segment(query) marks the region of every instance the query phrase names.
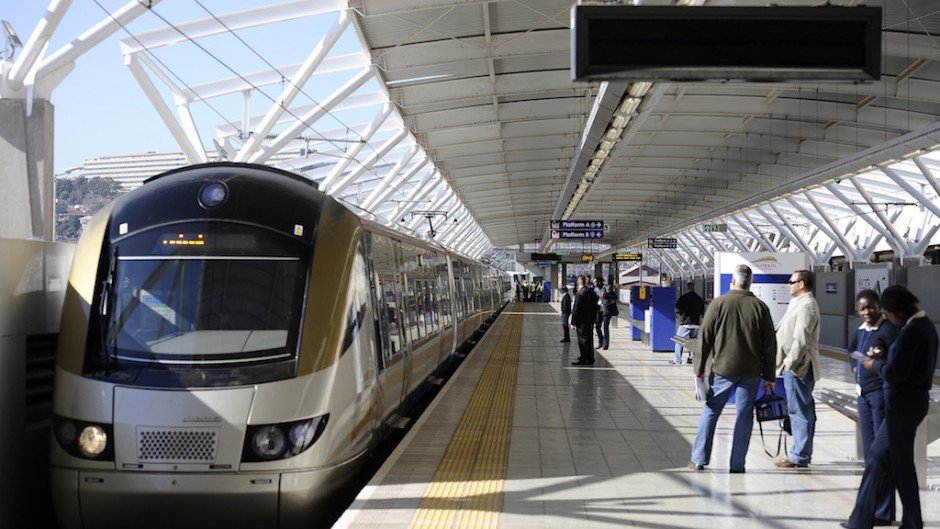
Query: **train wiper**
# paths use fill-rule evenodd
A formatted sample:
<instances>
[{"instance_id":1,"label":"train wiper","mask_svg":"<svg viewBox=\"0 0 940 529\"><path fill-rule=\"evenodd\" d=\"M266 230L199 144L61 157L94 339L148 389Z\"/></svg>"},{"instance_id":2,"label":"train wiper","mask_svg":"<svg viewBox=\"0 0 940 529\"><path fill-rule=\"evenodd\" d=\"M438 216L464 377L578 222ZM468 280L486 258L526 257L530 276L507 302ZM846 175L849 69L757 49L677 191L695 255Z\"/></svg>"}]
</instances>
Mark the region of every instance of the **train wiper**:
<instances>
[{"instance_id":1,"label":"train wiper","mask_svg":"<svg viewBox=\"0 0 940 529\"><path fill-rule=\"evenodd\" d=\"M112 319L110 315L113 311L115 299L114 276L115 278L119 252L118 247L115 245L109 267L108 274L102 284L101 297L99 315L100 333L104 355L105 371L105 376L110 376L110 369L112 362L112 352L113 350L114 363L116 368L117 362L117 332L111 332L111 327ZM108 342L113 340L113 347L109 347Z\"/></svg>"}]
</instances>

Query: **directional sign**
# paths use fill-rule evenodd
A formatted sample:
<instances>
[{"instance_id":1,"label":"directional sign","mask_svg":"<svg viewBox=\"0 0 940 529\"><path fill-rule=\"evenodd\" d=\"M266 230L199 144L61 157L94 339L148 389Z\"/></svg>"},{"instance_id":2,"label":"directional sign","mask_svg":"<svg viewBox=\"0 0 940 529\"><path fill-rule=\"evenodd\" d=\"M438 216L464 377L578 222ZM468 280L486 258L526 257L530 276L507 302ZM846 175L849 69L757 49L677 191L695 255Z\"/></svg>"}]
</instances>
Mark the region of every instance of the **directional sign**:
<instances>
[{"instance_id":1,"label":"directional sign","mask_svg":"<svg viewBox=\"0 0 940 529\"><path fill-rule=\"evenodd\" d=\"M677 248L677 238L648 238L648 248L670 248L672 249Z\"/></svg>"},{"instance_id":2,"label":"directional sign","mask_svg":"<svg viewBox=\"0 0 940 529\"><path fill-rule=\"evenodd\" d=\"M581 263L586 263L593 262L594 258L595 257L591 254L582 254L581 259Z\"/></svg>"},{"instance_id":3,"label":"directional sign","mask_svg":"<svg viewBox=\"0 0 940 529\"><path fill-rule=\"evenodd\" d=\"M556 239L580 239L584 240L593 239L604 239L604 232L600 229L597 230L551 230L551 238Z\"/></svg>"},{"instance_id":4,"label":"directional sign","mask_svg":"<svg viewBox=\"0 0 940 529\"><path fill-rule=\"evenodd\" d=\"M610 230L610 225L607 223L605 223L604 226L604 232L609 232Z\"/></svg>"},{"instance_id":5,"label":"directional sign","mask_svg":"<svg viewBox=\"0 0 940 529\"><path fill-rule=\"evenodd\" d=\"M616 253L612 255L613 261L642 261L642 253Z\"/></svg>"},{"instance_id":6,"label":"directional sign","mask_svg":"<svg viewBox=\"0 0 940 529\"><path fill-rule=\"evenodd\" d=\"M603 229L604 225L603 220L551 220L551 230L594 230Z\"/></svg>"},{"instance_id":7,"label":"directional sign","mask_svg":"<svg viewBox=\"0 0 940 529\"><path fill-rule=\"evenodd\" d=\"M717 224L704 224L703 227L704 232L727 232L727 224L719 223Z\"/></svg>"}]
</instances>

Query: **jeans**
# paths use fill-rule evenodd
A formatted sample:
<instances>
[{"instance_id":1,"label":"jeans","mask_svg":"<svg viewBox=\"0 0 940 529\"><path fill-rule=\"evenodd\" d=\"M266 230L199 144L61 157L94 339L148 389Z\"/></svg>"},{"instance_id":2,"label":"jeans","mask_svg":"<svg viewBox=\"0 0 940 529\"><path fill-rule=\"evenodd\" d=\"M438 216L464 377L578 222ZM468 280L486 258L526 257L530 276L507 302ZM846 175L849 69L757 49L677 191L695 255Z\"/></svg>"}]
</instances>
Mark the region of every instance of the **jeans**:
<instances>
[{"instance_id":1,"label":"jeans","mask_svg":"<svg viewBox=\"0 0 940 529\"><path fill-rule=\"evenodd\" d=\"M811 366L805 378L801 379L788 370L784 372L784 382L792 431L793 441L789 454L789 460L799 465L808 465L811 461L813 449L813 439L815 431L815 419L814 402L812 392L815 384L814 375Z\"/></svg>"},{"instance_id":2,"label":"jeans","mask_svg":"<svg viewBox=\"0 0 940 529\"><path fill-rule=\"evenodd\" d=\"M710 386L699 422L697 435L693 445L691 460L694 464L709 465L714 435L718 419L731 394L735 392L737 415L734 430L730 462L730 468L735 470L744 469L754 418L753 407L760 384L760 377L725 377L717 373L711 373Z\"/></svg>"},{"instance_id":3,"label":"jeans","mask_svg":"<svg viewBox=\"0 0 940 529\"><path fill-rule=\"evenodd\" d=\"M603 336L602 345L605 350L609 348L610 338L610 333L609 328L612 315L606 314L602 315L603 321Z\"/></svg>"},{"instance_id":4,"label":"jeans","mask_svg":"<svg viewBox=\"0 0 940 529\"><path fill-rule=\"evenodd\" d=\"M595 325L596 332L598 336L598 340L599 348L604 346L605 340L605 335L603 329L603 314L599 309L596 314Z\"/></svg>"},{"instance_id":5,"label":"jeans","mask_svg":"<svg viewBox=\"0 0 940 529\"><path fill-rule=\"evenodd\" d=\"M677 328L676 332L676 336L694 339L697 337L698 332L698 328L688 328L680 324ZM677 343L675 347L675 353L674 364L680 364L682 360L682 346ZM692 353L689 349L689 358L692 359Z\"/></svg>"}]
</instances>

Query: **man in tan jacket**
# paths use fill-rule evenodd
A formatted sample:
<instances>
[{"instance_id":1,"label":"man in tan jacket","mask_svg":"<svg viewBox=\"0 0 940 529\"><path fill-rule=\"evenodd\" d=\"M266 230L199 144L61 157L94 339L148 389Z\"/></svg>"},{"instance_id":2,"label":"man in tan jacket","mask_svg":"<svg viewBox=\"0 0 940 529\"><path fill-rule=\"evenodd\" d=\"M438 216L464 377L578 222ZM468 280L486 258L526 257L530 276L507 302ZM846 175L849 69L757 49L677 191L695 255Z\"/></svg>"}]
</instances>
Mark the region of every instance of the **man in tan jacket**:
<instances>
[{"instance_id":1,"label":"man in tan jacket","mask_svg":"<svg viewBox=\"0 0 940 529\"><path fill-rule=\"evenodd\" d=\"M788 282L791 299L786 313L778 325L776 332L777 351L776 360L777 373L783 375L793 440L788 457L777 461L775 465L780 468L803 468L809 465L812 457L815 422L813 392L815 381L820 377L819 352L819 307L813 295L814 274L807 270L799 270L792 273Z\"/></svg>"}]
</instances>

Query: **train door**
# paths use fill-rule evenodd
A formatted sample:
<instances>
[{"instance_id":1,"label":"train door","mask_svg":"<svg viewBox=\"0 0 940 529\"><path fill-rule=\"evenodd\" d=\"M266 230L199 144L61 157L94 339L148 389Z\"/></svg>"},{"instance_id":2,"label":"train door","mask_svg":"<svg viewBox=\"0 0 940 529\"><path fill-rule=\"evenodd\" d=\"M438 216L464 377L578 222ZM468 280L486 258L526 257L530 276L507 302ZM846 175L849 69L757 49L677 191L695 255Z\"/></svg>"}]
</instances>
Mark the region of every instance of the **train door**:
<instances>
[{"instance_id":1,"label":"train door","mask_svg":"<svg viewBox=\"0 0 940 529\"><path fill-rule=\"evenodd\" d=\"M393 241L384 236L373 235L372 239L371 258L372 270L371 277L372 295L374 302L374 323L376 331L377 355L381 393L380 398L383 418L394 412L400 404L405 381L404 340L401 328L401 318L395 284L398 273L398 268Z\"/></svg>"}]
</instances>

